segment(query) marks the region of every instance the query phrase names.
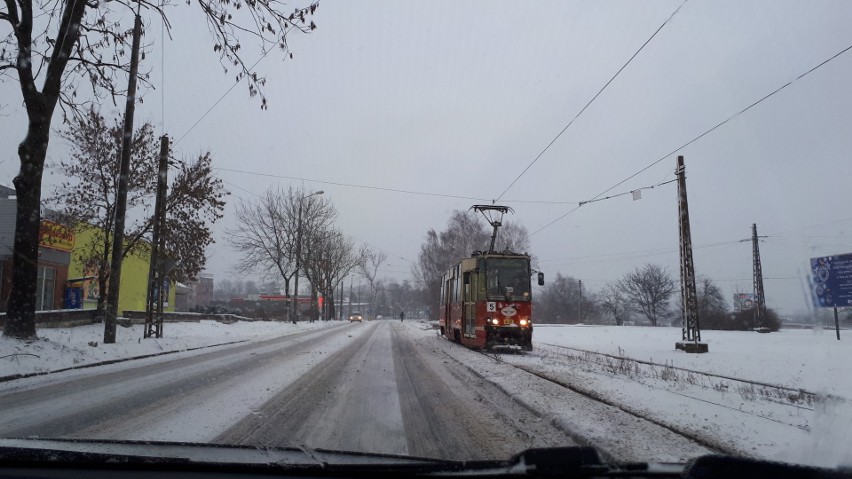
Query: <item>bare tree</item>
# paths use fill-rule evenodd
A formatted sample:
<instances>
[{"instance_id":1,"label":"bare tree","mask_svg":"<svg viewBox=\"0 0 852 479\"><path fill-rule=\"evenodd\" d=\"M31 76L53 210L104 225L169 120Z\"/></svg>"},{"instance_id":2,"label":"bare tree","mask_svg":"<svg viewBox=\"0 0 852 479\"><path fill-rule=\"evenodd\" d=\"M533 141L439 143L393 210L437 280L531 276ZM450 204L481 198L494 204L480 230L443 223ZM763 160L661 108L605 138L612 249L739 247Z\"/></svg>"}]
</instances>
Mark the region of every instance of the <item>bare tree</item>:
<instances>
[{"instance_id":1,"label":"bare tree","mask_svg":"<svg viewBox=\"0 0 852 479\"><path fill-rule=\"evenodd\" d=\"M582 293L579 279L557 273L555 278L550 281L538 295L536 301L535 317L537 321L547 320L546 322L575 324L581 322L596 322L599 316L596 303L591 295Z\"/></svg>"},{"instance_id":2,"label":"bare tree","mask_svg":"<svg viewBox=\"0 0 852 479\"><path fill-rule=\"evenodd\" d=\"M676 288L675 283L665 268L654 264L646 264L645 266L625 275L618 283L618 287L624 291L634 307L650 321L653 326L657 326L658 320L668 312L669 301Z\"/></svg>"},{"instance_id":3,"label":"bare tree","mask_svg":"<svg viewBox=\"0 0 852 479\"><path fill-rule=\"evenodd\" d=\"M59 206L78 231L92 231L92 238L86 243L78 246L82 252L82 262L87 272L95 275L99 291L97 314L103 317L109 276L116 193L118 187L119 153L124 129L119 118L110 125L95 109L89 109L84 116L78 117L61 134L69 143L72 155L59 163L66 176L48 201ZM165 254L179 264L168 274L175 281L190 281L203 269L206 259L204 251L213 241L211 225L221 218L225 195L221 180L213 176L211 155L207 154L192 164L182 163L170 186L166 203ZM138 129L132 141L131 172L128 183L127 209L138 219L125 227L125 246L121 257L133 255L147 259L150 253L147 240L153 228L153 202L157 180L156 159L159 153L159 141L154 137L152 124L147 123Z\"/></svg>"},{"instance_id":4,"label":"bare tree","mask_svg":"<svg viewBox=\"0 0 852 479\"><path fill-rule=\"evenodd\" d=\"M183 2L152 2L148 0L100 2L69 0L38 2L31 0L7 0L0 7L0 24L7 30L0 33L0 81L12 79L20 85L21 97L27 116L27 129L23 140L18 146L20 169L13 181L17 197L16 225L13 249L14 267L4 335L17 338L32 338L36 336L35 311L42 178L50 134L50 127L57 105L61 105L65 118L69 113L78 114L86 101L78 93L78 84L89 86L96 102L106 95L114 100L126 93L121 86L130 69L129 52L133 29L128 25L134 16L126 14L142 8L161 16L164 23L169 26L164 8ZM235 68L237 81L246 78L250 95L256 96L267 80L257 74L244 59L240 37L247 34L265 53L277 47L290 56L286 37L293 29L308 32L316 27L310 19L317 7L317 3L285 13L280 10L280 3L236 0L215 2L201 0L190 3L198 6L212 36L213 50L219 55L226 72ZM266 108L266 98L261 94L261 108ZM139 78L146 83L148 75L142 74Z\"/></svg>"},{"instance_id":5,"label":"bare tree","mask_svg":"<svg viewBox=\"0 0 852 479\"><path fill-rule=\"evenodd\" d=\"M711 314L727 314L728 310L728 306L721 289L718 286L712 279L706 276L699 275L697 279L697 302L699 318L703 318Z\"/></svg>"},{"instance_id":6,"label":"bare tree","mask_svg":"<svg viewBox=\"0 0 852 479\"><path fill-rule=\"evenodd\" d=\"M600 307L608 314L610 315L618 326L622 326L629 317L630 309L626 294L617 283L610 283L605 285L603 289L598 294Z\"/></svg>"},{"instance_id":7,"label":"bare tree","mask_svg":"<svg viewBox=\"0 0 852 479\"><path fill-rule=\"evenodd\" d=\"M267 276L273 274L284 281L285 296L290 297L290 284L295 273L299 220L298 215L299 203L302 202L302 220L303 258L310 247L310 239L316 237L315 232L328 228L336 216L336 212L328 199L316 196L306 196L304 190L291 188L286 189L268 189L261 197L254 201L238 201L236 209L236 226L228 230L229 244L242 255L236 266L237 270L246 273L257 272Z\"/></svg>"},{"instance_id":8,"label":"bare tree","mask_svg":"<svg viewBox=\"0 0 852 479\"><path fill-rule=\"evenodd\" d=\"M380 251L371 251L366 254L363 262L358 267L358 272L367 280L370 291L370 310L367 314L376 314L374 307L377 289L377 274L381 264L385 262L387 258L387 254Z\"/></svg>"},{"instance_id":9,"label":"bare tree","mask_svg":"<svg viewBox=\"0 0 852 479\"><path fill-rule=\"evenodd\" d=\"M526 227L519 223L511 222L506 221L499 229L495 247L499 251L507 250L518 253L525 253L530 251L529 233Z\"/></svg>"},{"instance_id":10,"label":"bare tree","mask_svg":"<svg viewBox=\"0 0 852 479\"><path fill-rule=\"evenodd\" d=\"M343 234L336 230L315 230L311 232L310 244L304 265L304 271L305 275L312 285L314 290L322 294L324 299L325 320L335 316L334 292L344 277L354 270L361 268L370 252L365 245L357 249L352 240L345 238Z\"/></svg>"},{"instance_id":11,"label":"bare tree","mask_svg":"<svg viewBox=\"0 0 852 479\"><path fill-rule=\"evenodd\" d=\"M285 296L290 297L290 282L295 271L295 228L290 227L289 213L292 208L288 203L290 192L269 189L257 201L249 202L240 200L236 205L236 227L228 230L229 244L240 253L241 257L236 266L237 270L244 273L259 272L265 275L276 273L284 282Z\"/></svg>"},{"instance_id":12,"label":"bare tree","mask_svg":"<svg viewBox=\"0 0 852 479\"><path fill-rule=\"evenodd\" d=\"M711 278L699 275L696 279L697 304L699 323L700 327L704 329L730 329L733 323L730 316L728 305L725 299L722 291L718 286ZM682 306L682 298L678 301Z\"/></svg>"},{"instance_id":13,"label":"bare tree","mask_svg":"<svg viewBox=\"0 0 852 479\"><path fill-rule=\"evenodd\" d=\"M436 312L439 300L441 275L455 262L470 255L474 251L487 249L490 241L490 234L477 216L470 212L455 211L449 220L446 229L441 232L431 229L426 232L426 241L422 244L417 263L413 265L412 272L417 282L426 289L430 298L429 303Z\"/></svg>"}]
</instances>

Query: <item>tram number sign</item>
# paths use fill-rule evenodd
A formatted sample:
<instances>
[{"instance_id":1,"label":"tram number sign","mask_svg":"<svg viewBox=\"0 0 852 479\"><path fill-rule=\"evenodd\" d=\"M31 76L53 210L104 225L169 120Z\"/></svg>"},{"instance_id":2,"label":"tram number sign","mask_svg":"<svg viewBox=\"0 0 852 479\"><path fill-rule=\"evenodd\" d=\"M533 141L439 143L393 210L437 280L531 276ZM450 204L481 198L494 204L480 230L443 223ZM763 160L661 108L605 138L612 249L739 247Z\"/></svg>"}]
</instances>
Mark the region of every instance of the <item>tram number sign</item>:
<instances>
[{"instance_id":1,"label":"tram number sign","mask_svg":"<svg viewBox=\"0 0 852 479\"><path fill-rule=\"evenodd\" d=\"M487 302L487 304L486 308L487 312L496 312L496 302Z\"/></svg>"}]
</instances>

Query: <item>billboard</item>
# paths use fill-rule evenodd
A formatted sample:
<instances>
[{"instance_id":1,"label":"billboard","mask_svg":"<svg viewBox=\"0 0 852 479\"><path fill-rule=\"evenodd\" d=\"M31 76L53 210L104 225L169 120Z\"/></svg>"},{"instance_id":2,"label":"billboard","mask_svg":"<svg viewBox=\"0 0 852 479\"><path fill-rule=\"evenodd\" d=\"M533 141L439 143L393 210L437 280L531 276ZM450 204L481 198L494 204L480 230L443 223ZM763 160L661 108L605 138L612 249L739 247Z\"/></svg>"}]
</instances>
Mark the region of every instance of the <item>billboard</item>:
<instances>
[{"instance_id":1,"label":"billboard","mask_svg":"<svg viewBox=\"0 0 852 479\"><path fill-rule=\"evenodd\" d=\"M50 221L42 220L40 225L39 236L39 246L69 252L73 249L75 240L73 228Z\"/></svg>"},{"instance_id":2,"label":"billboard","mask_svg":"<svg viewBox=\"0 0 852 479\"><path fill-rule=\"evenodd\" d=\"M734 311L739 312L752 309L755 307L756 299L754 293L734 293L733 298Z\"/></svg>"},{"instance_id":3,"label":"billboard","mask_svg":"<svg viewBox=\"0 0 852 479\"><path fill-rule=\"evenodd\" d=\"M852 254L810 258L812 285L812 298L816 307L847 307L852 306Z\"/></svg>"}]
</instances>

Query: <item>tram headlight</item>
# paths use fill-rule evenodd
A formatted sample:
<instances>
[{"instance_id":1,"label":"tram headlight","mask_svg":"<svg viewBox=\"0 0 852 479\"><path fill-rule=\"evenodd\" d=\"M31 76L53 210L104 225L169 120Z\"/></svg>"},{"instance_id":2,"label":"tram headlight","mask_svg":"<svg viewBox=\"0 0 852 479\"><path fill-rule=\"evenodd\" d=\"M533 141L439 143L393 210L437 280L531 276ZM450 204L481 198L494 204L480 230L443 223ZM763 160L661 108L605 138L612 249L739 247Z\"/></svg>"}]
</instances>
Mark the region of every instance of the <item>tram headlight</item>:
<instances>
[{"instance_id":1,"label":"tram headlight","mask_svg":"<svg viewBox=\"0 0 852 479\"><path fill-rule=\"evenodd\" d=\"M499 319L497 318L491 318L487 320L494 325L498 325L499 323Z\"/></svg>"},{"instance_id":2,"label":"tram headlight","mask_svg":"<svg viewBox=\"0 0 852 479\"><path fill-rule=\"evenodd\" d=\"M526 319L520 319L519 322L520 326L527 326L528 322Z\"/></svg>"}]
</instances>

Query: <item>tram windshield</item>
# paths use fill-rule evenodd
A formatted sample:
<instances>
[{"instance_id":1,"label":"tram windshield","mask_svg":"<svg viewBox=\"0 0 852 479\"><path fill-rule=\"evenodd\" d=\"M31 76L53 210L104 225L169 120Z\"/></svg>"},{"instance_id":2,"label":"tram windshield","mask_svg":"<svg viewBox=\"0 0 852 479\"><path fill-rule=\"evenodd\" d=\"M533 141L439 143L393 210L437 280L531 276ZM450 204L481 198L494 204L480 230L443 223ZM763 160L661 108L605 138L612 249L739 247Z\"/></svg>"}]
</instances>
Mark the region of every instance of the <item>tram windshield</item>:
<instances>
[{"instance_id":1,"label":"tram windshield","mask_svg":"<svg viewBox=\"0 0 852 479\"><path fill-rule=\"evenodd\" d=\"M524 258L487 258L486 263L486 279L488 299L493 299L515 301L530 301L530 278L529 261Z\"/></svg>"}]
</instances>

